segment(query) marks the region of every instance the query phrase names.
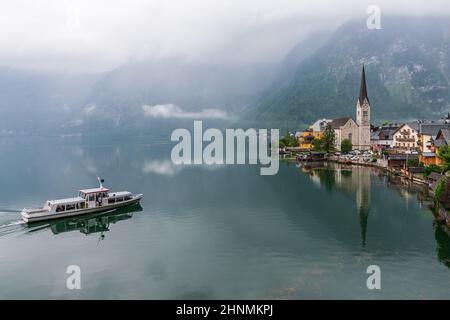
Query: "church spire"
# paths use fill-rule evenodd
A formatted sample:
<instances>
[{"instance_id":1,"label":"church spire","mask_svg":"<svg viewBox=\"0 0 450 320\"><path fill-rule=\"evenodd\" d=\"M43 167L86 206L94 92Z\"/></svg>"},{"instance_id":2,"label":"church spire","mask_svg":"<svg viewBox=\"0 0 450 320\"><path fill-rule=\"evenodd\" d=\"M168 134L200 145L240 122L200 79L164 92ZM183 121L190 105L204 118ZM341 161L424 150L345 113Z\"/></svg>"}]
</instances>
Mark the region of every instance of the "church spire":
<instances>
[{"instance_id":1,"label":"church spire","mask_svg":"<svg viewBox=\"0 0 450 320\"><path fill-rule=\"evenodd\" d=\"M363 63L362 69L360 86L359 103L361 105L363 104L365 99L367 99L367 102L369 102L369 97L368 99L366 83L365 72L364 64Z\"/></svg>"}]
</instances>

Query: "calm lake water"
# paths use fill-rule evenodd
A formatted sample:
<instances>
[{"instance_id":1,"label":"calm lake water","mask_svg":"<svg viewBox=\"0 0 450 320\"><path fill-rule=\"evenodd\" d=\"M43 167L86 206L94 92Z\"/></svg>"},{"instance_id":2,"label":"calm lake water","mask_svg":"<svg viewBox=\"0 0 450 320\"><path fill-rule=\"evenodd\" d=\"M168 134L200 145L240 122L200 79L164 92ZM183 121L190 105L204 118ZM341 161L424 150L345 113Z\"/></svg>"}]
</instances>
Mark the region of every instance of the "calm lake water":
<instances>
[{"instance_id":1,"label":"calm lake water","mask_svg":"<svg viewBox=\"0 0 450 320\"><path fill-rule=\"evenodd\" d=\"M237 299L366 298L370 299L403 298L421 299L425 298L450 299L450 239L443 229L433 225L432 214L423 198L421 188L394 183L392 179L368 168L305 169L283 162L277 176L259 176L259 166L199 166L177 167L170 162L171 145L163 141L142 138L112 143L110 138L96 139L23 139L1 138L0 146L0 298L54 298ZM127 190L145 195L141 205L107 215L65 220L33 226L18 223L22 207L41 205L46 199L74 196L79 188L97 186L96 173L106 179L105 185L114 190ZM377 264L381 269L381 290L369 291L366 286L366 267ZM66 290L66 267L77 264L81 269L81 290Z\"/></svg>"}]
</instances>

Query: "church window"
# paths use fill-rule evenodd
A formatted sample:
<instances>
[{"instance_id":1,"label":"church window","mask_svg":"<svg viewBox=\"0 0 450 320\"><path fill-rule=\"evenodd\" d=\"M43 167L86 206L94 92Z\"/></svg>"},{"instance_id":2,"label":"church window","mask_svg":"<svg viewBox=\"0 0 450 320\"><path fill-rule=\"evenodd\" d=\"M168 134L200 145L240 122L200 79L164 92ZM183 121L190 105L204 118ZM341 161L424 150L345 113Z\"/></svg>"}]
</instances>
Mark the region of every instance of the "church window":
<instances>
[{"instance_id":1,"label":"church window","mask_svg":"<svg viewBox=\"0 0 450 320\"><path fill-rule=\"evenodd\" d=\"M368 111L363 111L363 117L367 117L368 115Z\"/></svg>"}]
</instances>

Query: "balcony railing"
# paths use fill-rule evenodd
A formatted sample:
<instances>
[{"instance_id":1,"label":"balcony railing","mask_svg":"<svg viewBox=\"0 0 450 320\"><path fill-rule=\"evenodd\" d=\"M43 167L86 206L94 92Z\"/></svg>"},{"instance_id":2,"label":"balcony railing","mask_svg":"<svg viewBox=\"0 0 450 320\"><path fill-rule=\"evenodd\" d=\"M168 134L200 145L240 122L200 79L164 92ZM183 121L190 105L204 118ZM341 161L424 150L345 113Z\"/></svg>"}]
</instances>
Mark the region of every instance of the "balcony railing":
<instances>
[{"instance_id":1,"label":"balcony railing","mask_svg":"<svg viewBox=\"0 0 450 320\"><path fill-rule=\"evenodd\" d=\"M415 142L415 139L413 138L408 138L398 137L394 140L401 142Z\"/></svg>"}]
</instances>

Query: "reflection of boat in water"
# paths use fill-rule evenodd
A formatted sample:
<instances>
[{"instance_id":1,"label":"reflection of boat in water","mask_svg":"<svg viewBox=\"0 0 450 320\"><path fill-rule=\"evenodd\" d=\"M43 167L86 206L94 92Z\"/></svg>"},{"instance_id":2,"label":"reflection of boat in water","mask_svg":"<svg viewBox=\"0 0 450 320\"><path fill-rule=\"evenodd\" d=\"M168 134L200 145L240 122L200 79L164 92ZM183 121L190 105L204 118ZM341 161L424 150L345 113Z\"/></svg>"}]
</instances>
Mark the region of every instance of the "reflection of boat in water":
<instances>
[{"instance_id":1,"label":"reflection of boat in water","mask_svg":"<svg viewBox=\"0 0 450 320\"><path fill-rule=\"evenodd\" d=\"M33 229L33 231L50 228L53 234L57 234L74 231L79 231L84 234L87 235L95 233L100 233L103 238L103 232L109 231L110 224L114 224L120 221L131 219L134 213L142 211L140 204L136 204L125 207L111 210L111 211L80 216L60 219L52 221L28 223L28 227Z\"/></svg>"},{"instance_id":2,"label":"reflection of boat in water","mask_svg":"<svg viewBox=\"0 0 450 320\"><path fill-rule=\"evenodd\" d=\"M111 192L101 184L105 181L98 178L100 184L99 188L79 190L78 197L65 199L51 200L47 201L42 208L24 208L21 213L22 217L25 222L30 222L62 218L72 216L106 211L138 203L143 196L142 194L133 194L127 191L115 192Z\"/></svg>"}]
</instances>

